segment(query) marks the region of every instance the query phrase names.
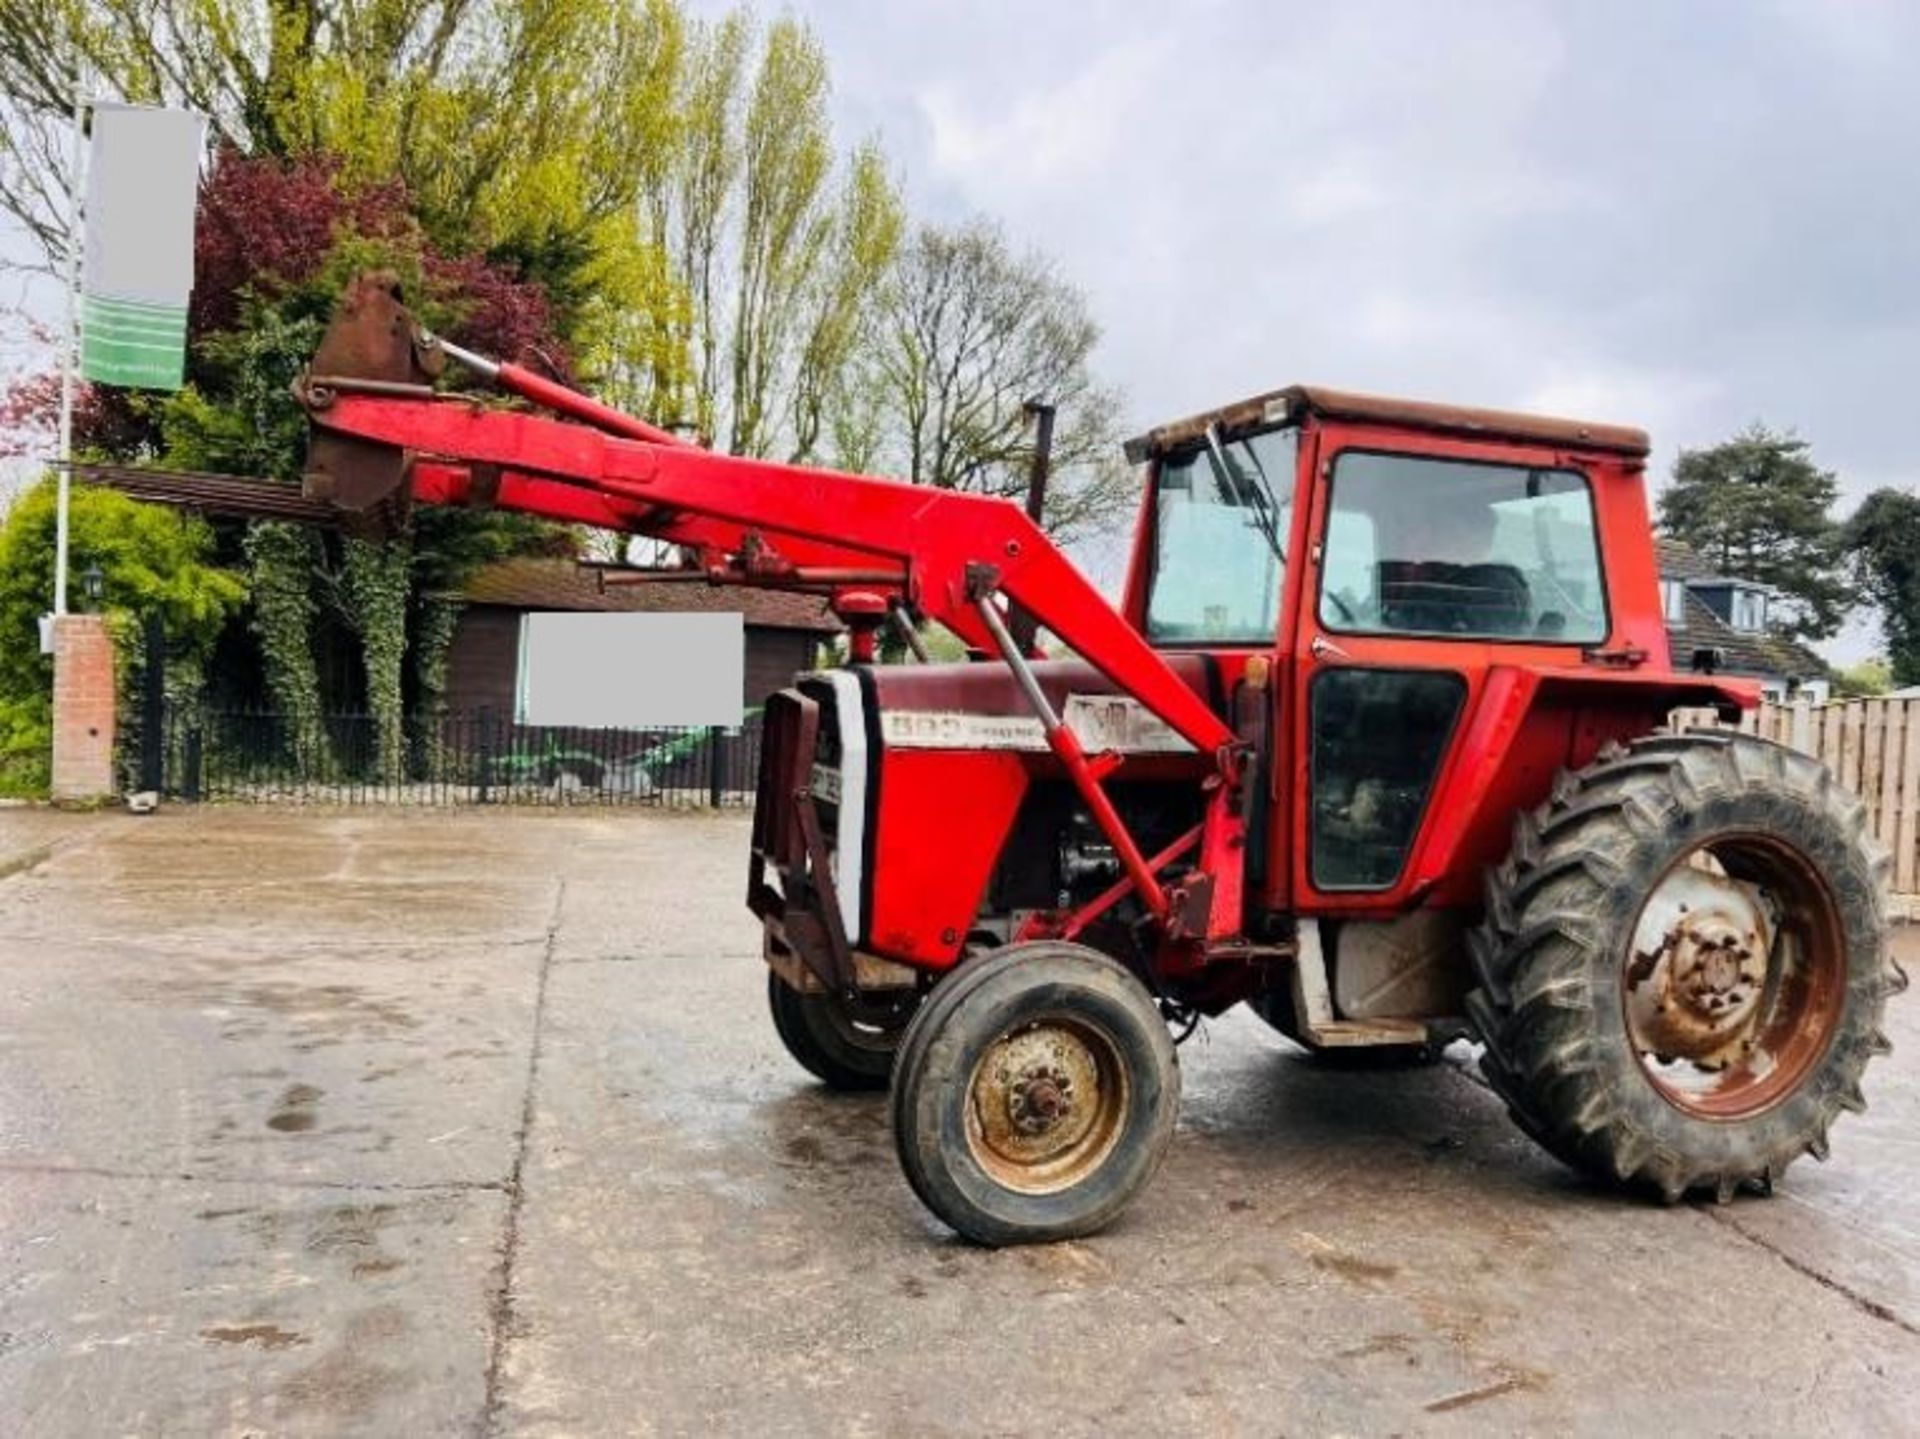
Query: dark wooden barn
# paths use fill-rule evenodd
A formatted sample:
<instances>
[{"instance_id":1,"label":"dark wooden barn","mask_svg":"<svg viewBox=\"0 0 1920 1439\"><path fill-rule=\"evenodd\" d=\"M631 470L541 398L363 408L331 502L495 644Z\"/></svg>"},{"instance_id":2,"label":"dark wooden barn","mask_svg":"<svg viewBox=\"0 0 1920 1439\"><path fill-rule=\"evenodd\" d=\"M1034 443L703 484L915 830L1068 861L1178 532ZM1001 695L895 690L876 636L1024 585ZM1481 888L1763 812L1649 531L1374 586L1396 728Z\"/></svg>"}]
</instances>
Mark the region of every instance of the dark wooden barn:
<instances>
[{"instance_id":1,"label":"dark wooden barn","mask_svg":"<svg viewBox=\"0 0 1920 1439\"><path fill-rule=\"evenodd\" d=\"M743 703L752 708L789 683L796 672L814 666L817 648L840 632L841 626L819 598L750 587L671 582L599 586L595 571L569 560L523 558L499 562L477 571L462 590L463 604L448 659L447 706L453 713L513 712L521 615L532 611L741 613L745 642Z\"/></svg>"}]
</instances>

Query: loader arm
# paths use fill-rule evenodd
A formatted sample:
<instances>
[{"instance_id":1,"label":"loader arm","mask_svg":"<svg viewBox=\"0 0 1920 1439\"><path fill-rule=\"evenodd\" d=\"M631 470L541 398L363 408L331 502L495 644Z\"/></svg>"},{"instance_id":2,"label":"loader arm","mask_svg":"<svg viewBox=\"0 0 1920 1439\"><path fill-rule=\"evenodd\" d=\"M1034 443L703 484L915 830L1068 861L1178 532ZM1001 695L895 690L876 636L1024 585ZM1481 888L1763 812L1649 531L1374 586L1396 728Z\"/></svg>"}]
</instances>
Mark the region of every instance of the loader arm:
<instances>
[{"instance_id":1,"label":"loader arm","mask_svg":"<svg viewBox=\"0 0 1920 1439\"><path fill-rule=\"evenodd\" d=\"M707 537L724 544L751 533L792 537L809 559L826 553L854 568L898 570L900 594L922 612L965 635L981 631L979 602L998 592L1024 606L1071 648L1206 754L1232 746L1235 736L1021 510L1009 501L610 435L585 425L429 393L400 395L351 389L351 381L331 376L305 386L309 417L314 429L433 458L413 468L431 483L414 489L416 499L457 503L474 498L474 476L484 474L500 508L664 538Z\"/></svg>"},{"instance_id":2,"label":"loader arm","mask_svg":"<svg viewBox=\"0 0 1920 1439\"><path fill-rule=\"evenodd\" d=\"M876 594L941 622L979 649L1000 652L1042 724L1047 741L1117 854L1148 912L1164 920L1175 906L1100 786L1117 757L1084 754L1076 736L1053 711L1007 632L1007 604L1016 603L1213 762L1220 774L1208 808L1209 853L1235 850L1241 829L1236 798L1244 749L1232 731L1015 504L998 499L709 451L527 370L477 356L427 335L410 319L390 278L374 275L354 281L296 392L311 422L306 491L357 515L390 518L413 502L484 505L691 545L711 578L829 593L845 617L877 609ZM438 393L431 383L449 358L552 415ZM1186 896L1186 924L1204 907L1203 932L1237 931L1239 884L1233 873L1198 907Z\"/></svg>"},{"instance_id":3,"label":"loader arm","mask_svg":"<svg viewBox=\"0 0 1920 1439\"><path fill-rule=\"evenodd\" d=\"M837 594L856 587L905 600L907 571L901 563L805 536L639 502L546 475L417 457L410 466L410 498L415 502L463 508L498 508L652 538L686 546L698 552L701 568L684 572L687 579ZM973 614L954 627L963 641L976 651L990 649L993 640Z\"/></svg>"}]
</instances>

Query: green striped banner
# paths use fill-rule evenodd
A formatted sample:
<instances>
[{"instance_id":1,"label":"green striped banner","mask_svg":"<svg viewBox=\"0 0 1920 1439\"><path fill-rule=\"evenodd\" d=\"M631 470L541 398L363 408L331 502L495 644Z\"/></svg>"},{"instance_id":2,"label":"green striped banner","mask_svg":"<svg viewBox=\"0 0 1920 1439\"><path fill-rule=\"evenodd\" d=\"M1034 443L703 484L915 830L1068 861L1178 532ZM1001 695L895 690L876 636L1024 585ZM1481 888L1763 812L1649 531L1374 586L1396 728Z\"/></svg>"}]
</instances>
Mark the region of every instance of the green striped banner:
<instances>
[{"instance_id":1,"label":"green striped banner","mask_svg":"<svg viewBox=\"0 0 1920 1439\"><path fill-rule=\"evenodd\" d=\"M120 386L177 391L183 383L187 312L185 307L109 298L89 294L82 297L81 373L87 380Z\"/></svg>"}]
</instances>

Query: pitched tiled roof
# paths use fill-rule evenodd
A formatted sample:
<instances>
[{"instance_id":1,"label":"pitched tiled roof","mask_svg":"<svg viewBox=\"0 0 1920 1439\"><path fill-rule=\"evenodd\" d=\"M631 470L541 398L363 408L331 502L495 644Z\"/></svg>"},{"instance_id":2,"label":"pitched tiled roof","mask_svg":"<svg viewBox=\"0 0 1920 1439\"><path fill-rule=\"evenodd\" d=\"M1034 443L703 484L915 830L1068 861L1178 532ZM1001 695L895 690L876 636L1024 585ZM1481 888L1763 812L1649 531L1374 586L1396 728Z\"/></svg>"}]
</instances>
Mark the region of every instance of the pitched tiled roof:
<instances>
[{"instance_id":1,"label":"pitched tiled roof","mask_svg":"<svg viewBox=\"0 0 1920 1439\"><path fill-rule=\"evenodd\" d=\"M1715 577L1718 572L1705 558L1682 542L1668 537L1655 535L1655 545L1659 572L1662 578L1689 579L1705 579Z\"/></svg>"},{"instance_id":2,"label":"pitched tiled roof","mask_svg":"<svg viewBox=\"0 0 1920 1439\"><path fill-rule=\"evenodd\" d=\"M1686 594L1683 623L1667 622L1673 663L1677 669L1689 669L1696 650L1716 648L1724 652L1724 673L1801 680L1826 676L1828 665L1803 645L1772 633L1740 631L1725 622L1695 593ZM1719 570L1681 541L1656 535L1655 541L1660 575L1664 579L1705 580L1719 577Z\"/></svg>"},{"instance_id":3,"label":"pitched tiled roof","mask_svg":"<svg viewBox=\"0 0 1920 1439\"><path fill-rule=\"evenodd\" d=\"M1723 672L1737 675L1768 676L1800 680L1818 678L1827 674L1827 666L1809 650L1794 641L1769 633L1737 630L1724 622L1695 594L1686 595L1685 623L1668 625L1673 663L1677 669L1689 669L1696 650L1717 647L1724 655Z\"/></svg>"},{"instance_id":4,"label":"pitched tiled roof","mask_svg":"<svg viewBox=\"0 0 1920 1439\"><path fill-rule=\"evenodd\" d=\"M473 573L460 593L468 604L531 610L609 612L741 613L746 626L837 633L842 627L820 597L739 585L713 585L697 581L664 581L600 586L595 568L566 559L519 558L495 562Z\"/></svg>"}]
</instances>

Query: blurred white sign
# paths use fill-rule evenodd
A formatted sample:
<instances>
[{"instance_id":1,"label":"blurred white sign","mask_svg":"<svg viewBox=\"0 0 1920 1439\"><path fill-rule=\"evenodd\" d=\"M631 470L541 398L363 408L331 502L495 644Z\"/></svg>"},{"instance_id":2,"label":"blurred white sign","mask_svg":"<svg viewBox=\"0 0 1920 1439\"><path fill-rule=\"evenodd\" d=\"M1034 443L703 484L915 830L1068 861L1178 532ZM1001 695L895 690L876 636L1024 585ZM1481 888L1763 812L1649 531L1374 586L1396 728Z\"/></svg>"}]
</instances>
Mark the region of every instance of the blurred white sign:
<instances>
[{"instance_id":1,"label":"blurred white sign","mask_svg":"<svg viewBox=\"0 0 1920 1439\"><path fill-rule=\"evenodd\" d=\"M82 372L87 379L114 385L174 390L182 384L187 311L193 280L195 206L205 121L194 112L101 102L94 107L85 217L86 278L82 303Z\"/></svg>"},{"instance_id":2,"label":"blurred white sign","mask_svg":"<svg viewBox=\"0 0 1920 1439\"><path fill-rule=\"evenodd\" d=\"M718 725L732 727L742 722L744 670L744 628L741 614L686 614L531 612L522 616L518 654L516 722L527 725L637 728Z\"/></svg>"}]
</instances>

